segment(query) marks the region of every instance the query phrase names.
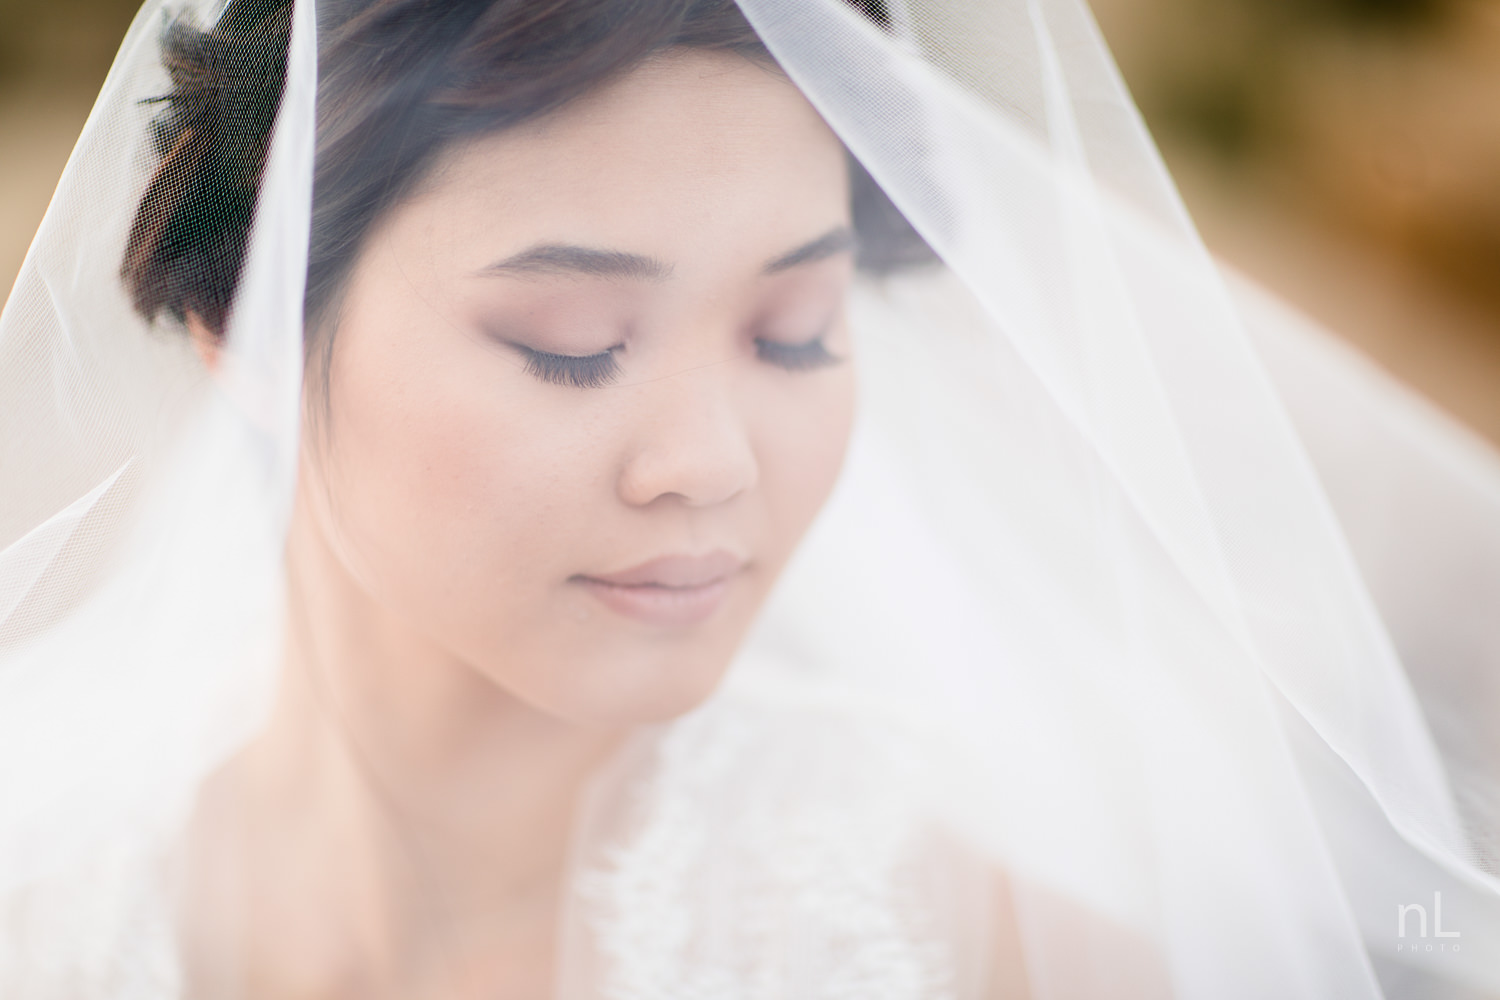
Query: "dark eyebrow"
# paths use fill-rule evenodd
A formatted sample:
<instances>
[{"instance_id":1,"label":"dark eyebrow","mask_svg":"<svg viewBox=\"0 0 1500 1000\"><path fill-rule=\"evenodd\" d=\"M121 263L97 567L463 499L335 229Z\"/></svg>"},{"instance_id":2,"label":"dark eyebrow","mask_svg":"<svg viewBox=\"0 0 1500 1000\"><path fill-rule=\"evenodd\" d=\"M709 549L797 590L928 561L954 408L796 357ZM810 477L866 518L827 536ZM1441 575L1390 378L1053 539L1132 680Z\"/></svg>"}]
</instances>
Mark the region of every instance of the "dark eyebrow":
<instances>
[{"instance_id":1,"label":"dark eyebrow","mask_svg":"<svg viewBox=\"0 0 1500 1000\"><path fill-rule=\"evenodd\" d=\"M479 274L488 276L502 275L539 276L568 275L642 281L662 281L672 276L671 266L648 256L620 251L599 249L567 244L539 244L485 267Z\"/></svg>"},{"instance_id":2,"label":"dark eyebrow","mask_svg":"<svg viewBox=\"0 0 1500 1000\"><path fill-rule=\"evenodd\" d=\"M817 262L853 250L855 243L855 235L849 226L838 226L821 236L791 251L768 262L763 269L764 274L774 274L796 267Z\"/></svg>"}]
</instances>

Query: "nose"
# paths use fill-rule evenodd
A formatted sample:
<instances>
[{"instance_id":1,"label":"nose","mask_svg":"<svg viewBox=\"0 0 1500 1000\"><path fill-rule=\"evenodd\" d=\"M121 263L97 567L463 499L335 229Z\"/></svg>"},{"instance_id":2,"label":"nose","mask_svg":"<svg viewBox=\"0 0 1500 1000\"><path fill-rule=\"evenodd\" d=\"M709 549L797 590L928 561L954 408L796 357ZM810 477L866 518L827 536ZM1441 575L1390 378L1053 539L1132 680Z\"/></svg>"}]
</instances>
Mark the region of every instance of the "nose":
<instances>
[{"instance_id":1,"label":"nose","mask_svg":"<svg viewBox=\"0 0 1500 1000\"><path fill-rule=\"evenodd\" d=\"M755 487L760 471L745 415L727 381L702 371L660 380L640 389L649 396L642 408L640 430L634 440L633 449L621 472L618 485L619 498L631 506L646 506L663 497L675 497L692 507L707 507L726 502Z\"/></svg>"}]
</instances>

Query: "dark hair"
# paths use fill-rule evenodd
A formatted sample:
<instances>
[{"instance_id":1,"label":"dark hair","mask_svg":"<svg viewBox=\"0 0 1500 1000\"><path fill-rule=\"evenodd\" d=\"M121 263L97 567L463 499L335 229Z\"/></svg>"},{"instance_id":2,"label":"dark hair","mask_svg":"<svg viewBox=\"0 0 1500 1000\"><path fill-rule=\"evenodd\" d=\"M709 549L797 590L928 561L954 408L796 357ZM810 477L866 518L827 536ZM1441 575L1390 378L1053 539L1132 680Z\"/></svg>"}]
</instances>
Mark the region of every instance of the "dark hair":
<instances>
[{"instance_id":1,"label":"dark hair","mask_svg":"<svg viewBox=\"0 0 1500 1000\"><path fill-rule=\"evenodd\" d=\"M320 69L313 201L306 297L309 338L325 319L370 227L420 181L437 154L455 141L508 128L561 107L669 46L728 51L771 64L771 56L732 0L324 0L319 5ZM122 273L138 311L151 320L164 311L182 322L190 313L220 335L240 276L271 128L284 89L291 0L231 0L209 31L181 21L169 26L162 45L172 87L153 129L160 163L146 190L130 232ZM852 208L861 270L883 274L932 257L930 251L851 156ZM884 0L845 0L885 28Z\"/></svg>"}]
</instances>

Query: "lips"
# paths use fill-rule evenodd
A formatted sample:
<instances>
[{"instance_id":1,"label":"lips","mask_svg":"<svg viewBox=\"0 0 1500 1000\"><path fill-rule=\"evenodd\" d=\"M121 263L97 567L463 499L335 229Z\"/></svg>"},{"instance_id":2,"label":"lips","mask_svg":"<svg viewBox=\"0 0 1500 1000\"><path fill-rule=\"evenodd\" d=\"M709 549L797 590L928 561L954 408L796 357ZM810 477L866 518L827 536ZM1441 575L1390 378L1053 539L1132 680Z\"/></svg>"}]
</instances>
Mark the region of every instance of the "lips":
<instances>
[{"instance_id":1,"label":"lips","mask_svg":"<svg viewBox=\"0 0 1500 1000\"><path fill-rule=\"evenodd\" d=\"M574 576L571 581L582 586L613 611L646 624L671 627L698 624L712 616L724 602L731 581L745 566L744 560L726 551L717 551L701 556L673 555L661 557L615 573Z\"/></svg>"}]
</instances>

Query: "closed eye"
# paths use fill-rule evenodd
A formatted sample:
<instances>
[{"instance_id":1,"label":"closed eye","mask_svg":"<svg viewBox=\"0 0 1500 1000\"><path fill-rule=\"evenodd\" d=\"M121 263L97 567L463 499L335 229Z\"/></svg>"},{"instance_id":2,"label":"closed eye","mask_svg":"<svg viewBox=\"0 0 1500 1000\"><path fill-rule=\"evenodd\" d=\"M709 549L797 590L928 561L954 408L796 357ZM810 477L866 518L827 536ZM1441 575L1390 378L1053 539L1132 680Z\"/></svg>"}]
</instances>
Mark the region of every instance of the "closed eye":
<instances>
[{"instance_id":1,"label":"closed eye","mask_svg":"<svg viewBox=\"0 0 1500 1000\"><path fill-rule=\"evenodd\" d=\"M618 378L622 369L615 357L616 347L593 355L579 356L550 353L516 345L527 358L525 371L535 377L554 384L582 388L596 388L610 384Z\"/></svg>"},{"instance_id":2,"label":"closed eye","mask_svg":"<svg viewBox=\"0 0 1500 1000\"><path fill-rule=\"evenodd\" d=\"M789 371L806 371L840 363L842 359L829 352L821 336L802 343L792 344L761 338L755 340L757 355L761 360Z\"/></svg>"}]
</instances>

